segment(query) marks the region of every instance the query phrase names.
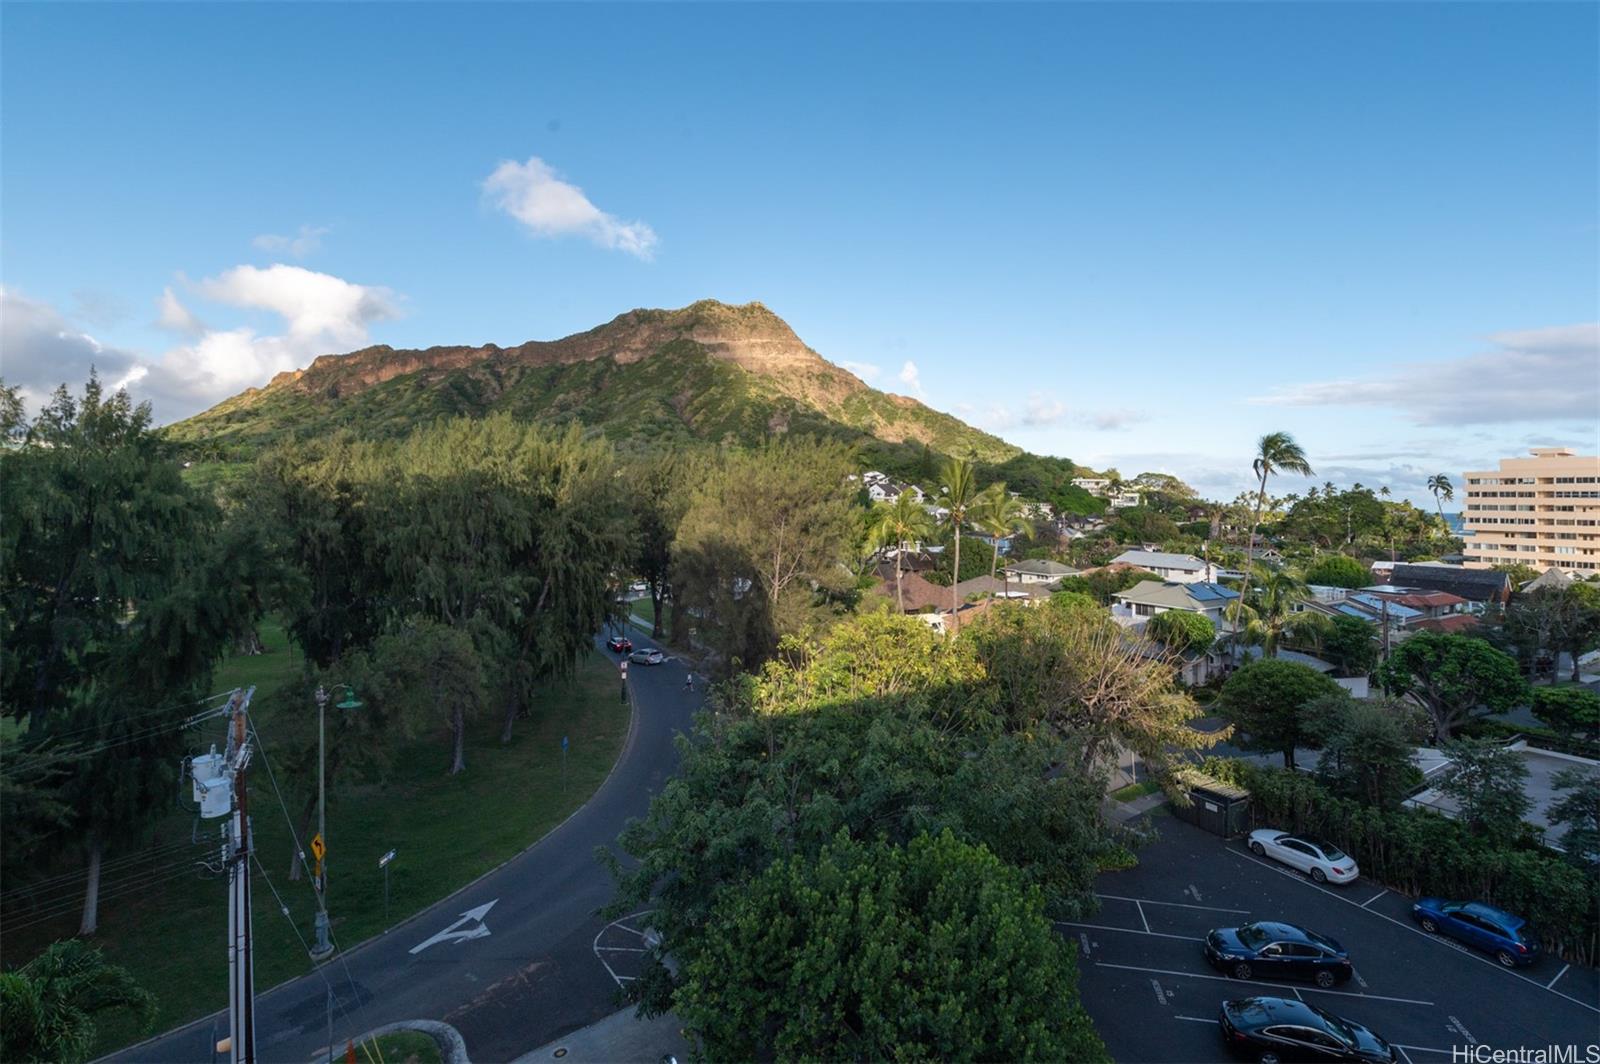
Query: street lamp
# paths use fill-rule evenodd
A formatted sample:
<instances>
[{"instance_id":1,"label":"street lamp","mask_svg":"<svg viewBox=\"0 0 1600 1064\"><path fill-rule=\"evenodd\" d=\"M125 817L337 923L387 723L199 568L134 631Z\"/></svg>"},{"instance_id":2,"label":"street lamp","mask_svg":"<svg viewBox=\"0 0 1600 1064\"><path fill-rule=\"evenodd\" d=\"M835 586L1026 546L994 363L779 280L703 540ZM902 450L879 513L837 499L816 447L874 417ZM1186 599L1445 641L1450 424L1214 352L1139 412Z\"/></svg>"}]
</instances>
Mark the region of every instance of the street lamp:
<instances>
[{"instance_id":1,"label":"street lamp","mask_svg":"<svg viewBox=\"0 0 1600 1064\"><path fill-rule=\"evenodd\" d=\"M315 881L319 902L319 906L314 919L316 942L310 953L311 959L320 961L331 955L334 949L329 937L329 920L326 897L326 870L323 858L326 850L325 799L325 708L330 695L320 683L314 695L319 709L318 832L311 845L317 861ZM349 712L360 708L364 704L356 698L354 688L346 684L339 684L334 687L335 694L342 690L345 694L344 699L336 703L336 708Z\"/></svg>"}]
</instances>

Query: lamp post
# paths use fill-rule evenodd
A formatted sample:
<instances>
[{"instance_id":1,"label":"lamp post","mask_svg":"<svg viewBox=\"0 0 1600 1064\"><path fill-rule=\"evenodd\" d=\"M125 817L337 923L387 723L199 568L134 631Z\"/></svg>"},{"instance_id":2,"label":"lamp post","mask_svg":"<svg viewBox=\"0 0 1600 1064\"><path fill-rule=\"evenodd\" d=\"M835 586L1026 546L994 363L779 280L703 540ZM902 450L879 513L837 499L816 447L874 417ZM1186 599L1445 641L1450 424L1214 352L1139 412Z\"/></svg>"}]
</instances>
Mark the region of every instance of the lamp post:
<instances>
[{"instance_id":1,"label":"lamp post","mask_svg":"<svg viewBox=\"0 0 1600 1064\"><path fill-rule=\"evenodd\" d=\"M318 893L319 905L314 918L316 941L310 953L312 959L318 961L325 959L332 954L334 948L329 937L329 919L326 895L326 867L323 860L326 849L325 796L325 709L330 694L320 683L315 694L319 712L318 834L313 841L313 851L317 861L315 884ZM345 698L336 704L336 708L351 712L364 704L357 700L352 686L335 684L335 691L344 690Z\"/></svg>"}]
</instances>

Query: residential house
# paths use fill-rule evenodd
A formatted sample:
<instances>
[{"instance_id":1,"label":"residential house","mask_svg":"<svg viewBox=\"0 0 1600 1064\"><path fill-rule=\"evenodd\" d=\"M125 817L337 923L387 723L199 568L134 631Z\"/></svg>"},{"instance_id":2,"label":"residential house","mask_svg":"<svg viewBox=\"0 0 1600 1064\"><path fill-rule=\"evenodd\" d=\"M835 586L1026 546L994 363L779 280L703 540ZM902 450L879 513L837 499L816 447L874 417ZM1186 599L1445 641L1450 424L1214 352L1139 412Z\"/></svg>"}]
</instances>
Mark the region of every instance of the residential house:
<instances>
[{"instance_id":1,"label":"residential house","mask_svg":"<svg viewBox=\"0 0 1600 1064\"><path fill-rule=\"evenodd\" d=\"M1041 559L1029 559L1009 564L1004 567L1004 571L1011 582L1023 585L1038 585L1053 584L1068 576L1077 575L1079 571L1071 567L1054 561Z\"/></svg>"},{"instance_id":2,"label":"residential house","mask_svg":"<svg viewBox=\"0 0 1600 1064\"><path fill-rule=\"evenodd\" d=\"M1138 627L1151 616L1170 610L1182 610L1199 614L1212 620L1219 633L1233 631L1223 614L1228 605L1239 598L1238 592L1209 581L1183 582L1148 580L1115 594L1111 616L1121 624Z\"/></svg>"},{"instance_id":3,"label":"residential house","mask_svg":"<svg viewBox=\"0 0 1600 1064\"><path fill-rule=\"evenodd\" d=\"M1138 490L1127 489L1109 496L1107 501L1110 508L1114 509L1138 507L1142 501L1142 495Z\"/></svg>"},{"instance_id":4,"label":"residential house","mask_svg":"<svg viewBox=\"0 0 1600 1064\"><path fill-rule=\"evenodd\" d=\"M1101 496L1109 489L1111 482L1108 478L1098 478L1078 477L1071 480L1072 485L1088 492L1093 495Z\"/></svg>"},{"instance_id":5,"label":"residential house","mask_svg":"<svg viewBox=\"0 0 1600 1064\"><path fill-rule=\"evenodd\" d=\"M1112 560L1111 564L1124 564L1149 571L1170 582L1187 583L1217 580L1216 568L1209 563L1191 555L1147 550L1128 550Z\"/></svg>"},{"instance_id":6,"label":"residential house","mask_svg":"<svg viewBox=\"0 0 1600 1064\"><path fill-rule=\"evenodd\" d=\"M1476 612L1492 604L1503 604L1509 600L1512 589L1509 574L1497 570L1479 569L1432 564L1413 564L1402 563L1394 565L1389 581L1392 585L1414 589L1444 591L1467 600Z\"/></svg>"}]
</instances>

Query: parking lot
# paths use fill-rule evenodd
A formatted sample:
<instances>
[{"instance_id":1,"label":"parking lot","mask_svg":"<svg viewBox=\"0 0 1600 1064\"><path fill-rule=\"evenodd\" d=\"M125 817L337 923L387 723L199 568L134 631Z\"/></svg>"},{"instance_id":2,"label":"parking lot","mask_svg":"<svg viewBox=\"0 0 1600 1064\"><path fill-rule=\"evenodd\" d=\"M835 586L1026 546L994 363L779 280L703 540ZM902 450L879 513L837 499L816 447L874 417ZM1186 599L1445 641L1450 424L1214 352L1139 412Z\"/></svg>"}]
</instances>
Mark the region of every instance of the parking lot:
<instances>
[{"instance_id":1,"label":"parking lot","mask_svg":"<svg viewBox=\"0 0 1600 1064\"><path fill-rule=\"evenodd\" d=\"M1079 945L1081 997L1115 1059L1123 1063L1230 1060L1215 1024L1222 1001L1260 994L1299 998L1361 1023L1391 1042L1409 1064L1450 1061L1452 1048L1481 1044L1496 1049L1578 1046L1577 1061L1600 1039L1600 972L1545 956L1528 969L1506 970L1484 955L1422 932L1410 917L1410 901L1362 878L1344 887L1319 887L1288 867L1249 854L1242 840L1225 841L1168 815L1155 818L1162 837L1140 851L1138 868L1099 876L1100 912L1058 927ZM1298 924L1339 940L1350 953L1357 976L1341 986L1324 991L1309 984L1234 980L1209 967L1200 950L1209 929L1267 919Z\"/></svg>"}]
</instances>

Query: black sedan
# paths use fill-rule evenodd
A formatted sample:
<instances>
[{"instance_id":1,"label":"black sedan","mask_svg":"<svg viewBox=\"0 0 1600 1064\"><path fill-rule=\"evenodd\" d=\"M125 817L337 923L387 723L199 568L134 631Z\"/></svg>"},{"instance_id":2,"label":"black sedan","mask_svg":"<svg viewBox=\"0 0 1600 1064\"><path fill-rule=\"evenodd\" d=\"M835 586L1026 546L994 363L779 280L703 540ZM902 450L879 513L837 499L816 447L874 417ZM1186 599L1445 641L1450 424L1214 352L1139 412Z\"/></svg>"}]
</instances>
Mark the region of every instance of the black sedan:
<instances>
[{"instance_id":1,"label":"black sedan","mask_svg":"<svg viewBox=\"0 0 1600 1064\"><path fill-rule=\"evenodd\" d=\"M1264 978L1273 979L1291 978L1310 979L1318 986L1327 988L1349 980L1354 973L1348 953L1337 941L1295 925L1275 922L1257 922L1234 928L1219 928L1207 933L1204 948L1206 959L1213 966L1238 979Z\"/></svg>"},{"instance_id":2,"label":"black sedan","mask_svg":"<svg viewBox=\"0 0 1600 1064\"><path fill-rule=\"evenodd\" d=\"M1222 1038L1233 1054L1267 1064L1292 1061L1315 1062L1358 1062L1362 1064L1391 1064L1398 1059L1393 1046L1364 1026L1299 1000L1270 997L1256 997L1223 1002L1219 1021Z\"/></svg>"}]
</instances>

